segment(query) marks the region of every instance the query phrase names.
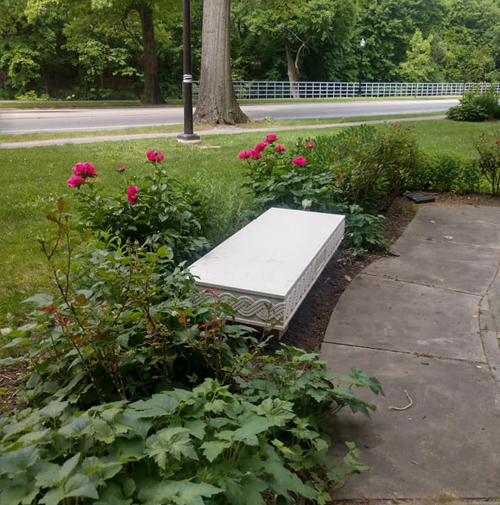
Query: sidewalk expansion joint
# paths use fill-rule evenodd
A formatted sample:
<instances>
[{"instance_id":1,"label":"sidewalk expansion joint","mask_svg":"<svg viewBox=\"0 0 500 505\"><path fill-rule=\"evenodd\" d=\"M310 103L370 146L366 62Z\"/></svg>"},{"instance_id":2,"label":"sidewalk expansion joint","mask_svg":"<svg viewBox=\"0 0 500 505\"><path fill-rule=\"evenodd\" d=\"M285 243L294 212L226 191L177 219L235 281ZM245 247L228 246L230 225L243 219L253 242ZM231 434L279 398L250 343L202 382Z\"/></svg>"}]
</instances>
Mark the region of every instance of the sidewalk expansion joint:
<instances>
[{"instance_id":1,"label":"sidewalk expansion joint","mask_svg":"<svg viewBox=\"0 0 500 505\"><path fill-rule=\"evenodd\" d=\"M390 280L395 282L399 282L407 284L427 287L441 290L459 293L475 297L480 299L487 293L475 293L463 290L429 284L428 283L418 282L398 277L385 274L379 274L368 272L362 272L358 275L363 275L381 279Z\"/></svg>"},{"instance_id":2,"label":"sidewalk expansion joint","mask_svg":"<svg viewBox=\"0 0 500 505\"><path fill-rule=\"evenodd\" d=\"M457 245L474 249L479 249L483 250L494 251L500 254L500 249L491 247L470 244L457 241L453 240L441 240L428 237L419 237L403 235L404 238L415 242L424 243L431 243L446 244Z\"/></svg>"},{"instance_id":3,"label":"sidewalk expansion joint","mask_svg":"<svg viewBox=\"0 0 500 505\"><path fill-rule=\"evenodd\" d=\"M430 354L432 353L413 351L407 351L390 349L386 349L374 347L357 345L358 344L337 343L339 342L324 341L323 344L327 344L332 345L357 349L367 350L397 354L409 355L414 357L423 358L433 359L471 364L477 366L481 366L487 365L487 361L477 361L458 358L449 357L438 355Z\"/></svg>"}]
</instances>

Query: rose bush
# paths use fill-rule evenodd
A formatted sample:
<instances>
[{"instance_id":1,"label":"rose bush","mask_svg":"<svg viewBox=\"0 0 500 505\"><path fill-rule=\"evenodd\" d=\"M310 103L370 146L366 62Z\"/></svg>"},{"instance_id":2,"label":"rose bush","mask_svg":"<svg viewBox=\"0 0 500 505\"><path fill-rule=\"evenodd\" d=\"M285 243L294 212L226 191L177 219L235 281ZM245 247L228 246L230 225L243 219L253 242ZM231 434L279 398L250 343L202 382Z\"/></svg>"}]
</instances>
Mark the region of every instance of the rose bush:
<instances>
[{"instance_id":1,"label":"rose bush","mask_svg":"<svg viewBox=\"0 0 500 505\"><path fill-rule=\"evenodd\" d=\"M117 169L124 179L123 192L110 196L101 196L97 185L92 183L98 175L91 163L80 163L73 169L74 174L68 181L68 186L77 188L78 210L83 220L83 228L92 230L99 238L109 240L119 239L124 243L128 240L141 246L147 243L165 245L172 251L175 262L194 259L209 249L210 245L206 237L215 222L211 203L205 195L195 187L175 180L168 173L163 162L165 158L161 151L151 150L146 153L147 162L153 169L152 174L141 175L139 170L126 169L122 163ZM75 180L80 176L83 180Z\"/></svg>"},{"instance_id":2,"label":"rose bush","mask_svg":"<svg viewBox=\"0 0 500 505\"><path fill-rule=\"evenodd\" d=\"M297 142L295 146L289 148L277 143L277 135L273 134L251 149L240 152L238 157L246 162L247 175L251 181L248 185L254 195L259 212L272 206L346 214L346 244L360 253L385 246L381 225L383 217L379 213L386 210L420 168L421 155L417 147L415 138L409 129L397 126L380 129L365 126L350 128L338 135Z\"/></svg>"}]
</instances>

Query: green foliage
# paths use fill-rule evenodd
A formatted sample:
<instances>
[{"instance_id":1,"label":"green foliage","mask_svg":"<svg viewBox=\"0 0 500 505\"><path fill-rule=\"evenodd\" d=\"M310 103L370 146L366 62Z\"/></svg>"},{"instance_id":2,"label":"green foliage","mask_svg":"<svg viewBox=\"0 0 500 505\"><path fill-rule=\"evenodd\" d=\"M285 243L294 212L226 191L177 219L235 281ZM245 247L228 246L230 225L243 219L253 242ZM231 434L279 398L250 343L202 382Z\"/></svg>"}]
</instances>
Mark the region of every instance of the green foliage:
<instances>
[{"instance_id":1,"label":"green foliage","mask_svg":"<svg viewBox=\"0 0 500 505\"><path fill-rule=\"evenodd\" d=\"M400 64L401 72L401 76L406 80L413 82L425 82L429 80L429 78L434 70L431 55L431 45L433 38L432 34L425 39L423 38L421 30L417 28L410 42L410 48L407 52L407 59Z\"/></svg>"},{"instance_id":2,"label":"green foliage","mask_svg":"<svg viewBox=\"0 0 500 505\"><path fill-rule=\"evenodd\" d=\"M358 205L370 213L376 213L381 210L387 210L397 195L401 193L407 182L412 176L420 170L421 154L418 148L417 139L411 128L400 125L393 125L378 129L367 125L349 128L335 137L331 137L333 164L331 168L335 174L335 183L342 191L344 201L349 204Z\"/></svg>"},{"instance_id":3,"label":"green foliage","mask_svg":"<svg viewBox=\"0 0 500 505\"><path fill-rule=\"evenodd\" d=\"M228 305L211 296L201 303L194 303L201 296L194 286L194 281L187 271L172 266L167 246L148 248L132 247L115 239L106 243L88 242L90 234L80 237L71 230L67 202L60 200L57 211L46 216L58 227L53 243L42 242L42 248L55 278L60 297L56 299L49 295L36 295L26 300L35 306L31 322L7 335L9 349L22 348L28 345L32 371L26 392L26 399L51 397L54 393L57 399L70 398L84 406L96 401L139 398L171 383L196 383L206 377L223 379L225 367L230 366L236 353L247 350L251 342L248 331L238 326L226 326L226 320L233 315ZM67 251L64 261L60 258L62 243Z\"/></svg>"},{"instance_id":4,"label":"green foliage","mask_svg":"<svg viewBox=\"0 0 500 505\"><path fill-rule=\"evenodd\" d=\"M96 182L92 179L77 189L77 196L79 201L78 210L83 220L83 228L96 232L97 236L118 239L123 243L130 241L142 245L146 243L165 245L172 251L176 263L195 258L210 247L206 237L214 225L213 209L211 202L198 187L178 181L171 177L161 162L153 161L154 169L153 174L128 177L129 169L119 170L124 179L120 193L110 196L101 196ZM127 201L127 187L138 187L137 201L133 202Z\"/></svg>"},{"instance_id":5,"label":"green foliage","mask_svg":"<svg viewBox=\"0 0 500 505\"><path fill-rule=\"evenodd\" d=\"M430 190L442 192L449 192L462 194L467 193L479 193L482 179L481 173L477 165L454 154L439 151L425 157L422 169L419 173L408 182L407 188L414 190Z\"/></svg>"},{"instance_id":6,"label":"green foliage","mask_svg":"<svg viewBox=\"0 0 500 505\"><path fill-rule=\"evenodd\" d=\"M451 108L447 111L447 118L454 121L458 121L481 122L487 120L489 117L487 110L483 107L472 103L465 103L465 104L456 106Z\"/></svg>"},{"instance_id":7,"label":"green foliage","mask_svg":"<svg viewBox=\"0 0 500 505\"><path fill-rule=\"evenodd\" d=\"M329 436L319 427L318 414L335 405L335 412L346 406L366 414L375 408L353 395L352 387L368 387L377 394L381 392L379 382L355 368L346 376L331 374L317 356L289 346L279 353L280 359L270 358L250 366L250 356L240 356L241 370L235 375L235 389L209 378L193 389L180 388L163 391L147 399L130 403L122 401L94 406L84 411L69 402L53 400L42 408L30 408L20 412L14 419L4 420L0 433L0 472L2 479L0 497L5 505L29 503L36 499L42 504L75 503L115 504L124 503L198 505L236 503L243 505L265 504L264 496L275 495L275 503L293 503L299 496L317 504L326 504L331 498L332 487L343 484L349 476L367 469L359 460L360 452L350 443L342 465L332 465L329 456Z\"/></svg>"},{"instance_id":8,"label":"green foliage","mask_svg":"<svg viewBox=\"0 0 500 505\"><path fill-rule=\"evenodd\" d=\"M477 160L477 164L482 174L491 186L493 196L494 195L500 195L500 131L497 131L495 137L483 134L475 143L475 147L479 155L479 159Z\"/></svg>"},{"instance_id":9,"label":"green foliage","mask_svg":"<svg viewBox=\"0 0 500 505\"><path fill-rule=\"evenodd\" d=\"M456 121L468 121L475 122L488 120L499 116L499 96L496 92L496 85L492 84L484 94L478 89L472 89L466 92L460 101L458 106L450 108L447 113L447 118Z\"/></svg>"},{"instance_id":10,"label":"green foliage","mask_svg":"<svg viewBox=\"0 0 500 505\"><path fill-rule=\"evenodd\" d=\"M247 158L247 173L252 182L248 184L260 209L276 206L325 212L346 214L346 245L361 253L366 249L371 250L385 246L379 212L388 209L396 196L401 192L420 167L420 155L415 137L410 129L398 125L379 129L366 126L352 127L334 136L299 141L291 150L282 151L273 143L261 149L262 159L259 154L249 157L251 152L244 152L239 156ZM305 167L294 163L295 158L305 158Z\"/></svg>"}]
</instances>

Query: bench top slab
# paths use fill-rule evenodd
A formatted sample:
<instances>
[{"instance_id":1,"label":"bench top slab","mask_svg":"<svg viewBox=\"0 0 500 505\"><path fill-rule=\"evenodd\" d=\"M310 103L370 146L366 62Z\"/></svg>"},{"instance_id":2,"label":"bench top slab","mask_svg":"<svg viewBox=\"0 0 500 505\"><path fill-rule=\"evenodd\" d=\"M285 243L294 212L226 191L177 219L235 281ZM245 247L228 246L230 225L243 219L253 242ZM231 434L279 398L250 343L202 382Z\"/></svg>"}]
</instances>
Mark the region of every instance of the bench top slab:
<instances>
[{"instance_id":1,"label":"bench top slab","mask_svg":"<svg viewBox=\"0 0 500 505\"><path fill-rule=\"evenodd\" d=\"M276 208L271 208L189 267L192 274L198 278L196 282L198 286L214 287L262 295L270 295L278 297L285 297L308 266L336 230L343 225L344 216L331 214Z\"/></svg>"}]
</instances>

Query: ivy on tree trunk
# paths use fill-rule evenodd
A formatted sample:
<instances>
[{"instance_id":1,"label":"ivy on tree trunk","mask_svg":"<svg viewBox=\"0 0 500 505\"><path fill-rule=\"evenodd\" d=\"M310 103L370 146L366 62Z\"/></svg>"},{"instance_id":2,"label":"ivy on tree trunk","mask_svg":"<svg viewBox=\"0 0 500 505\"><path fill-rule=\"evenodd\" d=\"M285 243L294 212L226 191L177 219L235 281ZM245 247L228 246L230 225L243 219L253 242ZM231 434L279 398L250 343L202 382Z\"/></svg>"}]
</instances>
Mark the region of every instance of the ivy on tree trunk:
<instances>
[{"instance_id":1,"label":"ivy on tree trunk","mask_svg":"<svg viewBox=\"0 0 500 505\"><path fill-rule=\"evenodd\" d=\"M160 89L159 82L158 68L154 30L153 10L151 5L148 1L144 1L136 5L137 10L139 14L141 22L144 53L144 92L142 100L143 104L160 104L164 102Z\"/></svg>"},{"instance_id":2,"label":"ivy on tree trunk","mask_svg":"<svg viewBox=\"0 0 500 505\"><path fill-rule=\"evenodd\" d=\"M197 106L194 119L198 123L205 122L211 124L233 124L245 122L250 120L242 111L237 102L232 81L230 55L230 0L204 0L203 7L202 52L200 79L200 87Z\"/></svg>"}]
</instances>

